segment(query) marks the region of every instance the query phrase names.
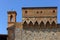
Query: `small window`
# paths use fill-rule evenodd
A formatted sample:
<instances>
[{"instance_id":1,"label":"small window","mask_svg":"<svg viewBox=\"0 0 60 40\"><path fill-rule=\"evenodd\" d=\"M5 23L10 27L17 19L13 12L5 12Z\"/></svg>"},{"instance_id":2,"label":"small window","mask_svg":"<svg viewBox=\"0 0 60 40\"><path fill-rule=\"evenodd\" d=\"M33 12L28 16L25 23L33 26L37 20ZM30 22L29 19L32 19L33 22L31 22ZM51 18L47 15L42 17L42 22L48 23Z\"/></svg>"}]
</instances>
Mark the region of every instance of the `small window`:
<instances>
[{"instance_id":1,"label":"small window","mask_svg":"<svg viewBox=\"0 0 60 40\"><path fill-rule=\"evenodd\" d=\"M39 13L37 10L37 15Z\"/></svg>"},{"instance_id":2,"label":"small window","mask_svg":"<svg viewBox=\"0 0 60 40\"><path fill-rule=\"evenodd\" d=\"M13 22L13 16L11 14L10 18L10 22Z\"/></svg>"},{"instance_id":3,"label":"small window","mask_svg":"<svg viewBox=\"0 0 60 40\"><path fill-rule=\"evenodd\" d=\"M55 10L53 10L53 13L55 13Z\"/></svg>"},{"instance_id":4,"label":"small window","mask_svg":"<svg viewBox=\"0 0 60 40\"><path fill-rule=\"evenodd\" d=\"M27 13L27 11L24 12Z\"/></svg>"},{"instance_id":5,"label":"small window","mask_svg":"<svg viewBox=\"0 0 60 40\"><path fill-rule=\"evenodd\" d=\"M42 11L39 12L42 13Z\"/></svg>"}]
</instances>

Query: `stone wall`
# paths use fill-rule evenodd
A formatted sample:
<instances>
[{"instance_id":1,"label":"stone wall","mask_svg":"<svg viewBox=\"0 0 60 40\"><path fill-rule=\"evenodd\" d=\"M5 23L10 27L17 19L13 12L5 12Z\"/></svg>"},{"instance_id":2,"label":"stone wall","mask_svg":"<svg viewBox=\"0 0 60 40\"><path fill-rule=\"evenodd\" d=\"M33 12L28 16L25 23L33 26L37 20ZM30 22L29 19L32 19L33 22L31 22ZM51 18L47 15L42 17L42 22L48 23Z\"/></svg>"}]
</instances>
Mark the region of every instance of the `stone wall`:
<instances>
[{"instance_id":1,"label":"stone wall","mask_svg":"<svg viewBox=\"0 0 60 40\"><path fill-rule=\"evenodd\" d=\"M60 40L60 29L22 29L16 28L15 33L15 40Z\"/></svg>"},{"instance_id":2,"label":"stone wall","mask_svg":"<svg viewBox=\"0 0 60 40\"><path fill-rule=\"evenodd\" d=\"M18 28L16 28L15 31L15 40L22 40L22 30Z\"/></svg>"}]
</instances>

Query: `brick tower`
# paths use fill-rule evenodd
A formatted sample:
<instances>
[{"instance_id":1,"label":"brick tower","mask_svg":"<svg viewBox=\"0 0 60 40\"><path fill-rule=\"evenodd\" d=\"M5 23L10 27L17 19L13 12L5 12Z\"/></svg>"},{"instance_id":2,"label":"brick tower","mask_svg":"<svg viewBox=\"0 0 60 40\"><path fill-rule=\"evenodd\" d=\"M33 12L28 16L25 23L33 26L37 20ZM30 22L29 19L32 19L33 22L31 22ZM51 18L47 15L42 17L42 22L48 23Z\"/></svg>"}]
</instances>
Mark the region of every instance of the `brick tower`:
<instances>
[{"instance_id":1,"label":"brick tower","mask_svg":"<svg viewBox=\"0 0 60 40\"><path fill-rule=\"evenodd\" d=\"M16 14L17 16L16 11L8 11L8 27L11 27L16 21Z\"/></svg>"},{"instance_id":2,"label":"brick tower","mask_svg":"<svg viewBox=\"0 0 60 40\"><path fill-rule=\"evenodd\" d=\"M16 22L16 15L17 15L16 11L8 11L8 40L14 40L15 36L15 31L14 33L15 29L15 26L14 25Z\"/></svg>"}]
</instances>

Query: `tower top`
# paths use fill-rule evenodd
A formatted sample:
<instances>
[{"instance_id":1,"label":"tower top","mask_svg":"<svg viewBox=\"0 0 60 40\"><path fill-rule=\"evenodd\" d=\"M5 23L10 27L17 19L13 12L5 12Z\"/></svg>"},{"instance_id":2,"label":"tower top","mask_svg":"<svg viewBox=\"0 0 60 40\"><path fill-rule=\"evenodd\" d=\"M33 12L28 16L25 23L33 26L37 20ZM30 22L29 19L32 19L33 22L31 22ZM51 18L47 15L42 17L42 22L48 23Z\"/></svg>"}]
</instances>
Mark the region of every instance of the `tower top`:
<instances>
[{"instance_id":1,"label":"tower top","mask_svg":"<svg viewBox=\"0 0 60 40\"><path fill-rule=\"evenodd\" d=\"M8 11L8 27L11 27L13 24L14 26L14 24L16 21L16 15L17 15L16 11Z\"/></svg>"},{"instance_id":2,"label":"tower top","mask_svg":"<svg viewBox=\"0 0 60 40\"><path fill-rule=\"evenodd\" d=\"M9 23L14 22L16 22L16 15L17 15L16 11L8 11L8 21Z\"/></svg>"},{"instance_id":3,"label":"tower top","mask_svg":"<svg viewBox=\"0 0 60 40\"><path fill-rule=\"evenodd\" d=\"M6 13L11 14L16 14L17 15L16 11L9 11Z\"/></svg>"}]
</instances>

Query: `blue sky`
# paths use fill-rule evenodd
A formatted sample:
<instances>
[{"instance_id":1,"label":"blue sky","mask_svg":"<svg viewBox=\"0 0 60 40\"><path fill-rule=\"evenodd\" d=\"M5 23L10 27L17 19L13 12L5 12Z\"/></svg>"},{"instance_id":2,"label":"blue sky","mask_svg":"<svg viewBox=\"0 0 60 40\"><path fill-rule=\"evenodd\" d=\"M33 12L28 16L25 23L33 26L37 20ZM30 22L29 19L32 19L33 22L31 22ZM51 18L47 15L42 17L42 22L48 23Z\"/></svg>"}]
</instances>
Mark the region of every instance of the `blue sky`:
<instances>
[{"instance_id":1,"label":"blue sky","mask_svg":"<svg viewBox=\"0 0 60 40\"><path fill-rule=\"evenodd\" d=\"M59 12L60 8L60 2L59 4L60 0L0 0L0 34L7 34L7 29L6 31L7 27L8 22L7 24L8 20L7 21L8 17L7 14L8 16L7 11L14 11L14 9L17 13L17 22L22 22L22 7L44 7L53 6L57 6L58 8L58 15L57 13L58 18L57 19L58 23L60 23L60 10Z\"/></svg>"}]
</instances>

